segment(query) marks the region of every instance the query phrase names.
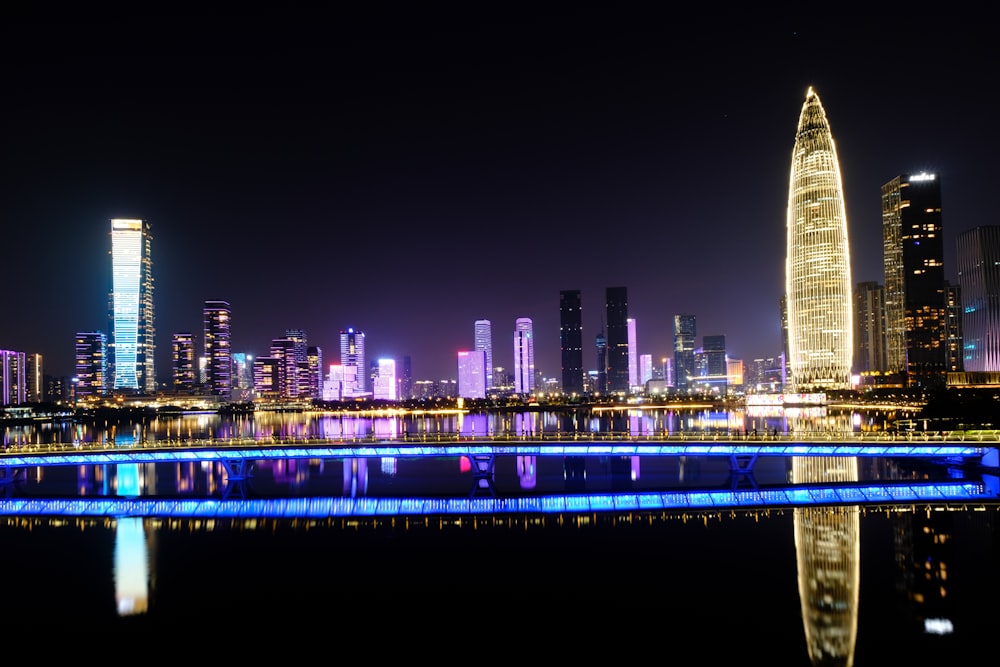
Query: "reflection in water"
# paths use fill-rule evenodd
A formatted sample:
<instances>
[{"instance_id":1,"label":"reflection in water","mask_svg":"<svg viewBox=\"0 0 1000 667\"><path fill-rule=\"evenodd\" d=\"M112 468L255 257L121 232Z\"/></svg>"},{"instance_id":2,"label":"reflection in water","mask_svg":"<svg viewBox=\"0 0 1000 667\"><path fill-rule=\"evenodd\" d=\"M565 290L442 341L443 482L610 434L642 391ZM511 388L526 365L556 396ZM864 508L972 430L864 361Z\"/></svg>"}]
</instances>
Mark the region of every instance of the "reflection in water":
<instances>
[{"instance_id":1,"label":"reflection in water","mask_svg":"<svg viewBox=\"0 0 1000 667\"><path fill-rule=\"evenodd\" d=\"M860 509L858 505L809 508L796 508L793 514L794 538L797 560L798 585L806 641L811 662L815 665L842 665L849 667L853 664L856 641L860 570ZM856 457L792 457L792 482L798 484L852 482L858 481L858 462Z\"/></svg>"},{"instance_id":2,"label":"reflection in water","mask_svg":"<svg viewBox=\"0 0 1000 667\"><path fill-rule=\"evenodd\" d=\"M537 456L516 456L516 469L519 480L520 488L525 489L534 489L537 482Z\"/></svg>"},{"instance_id":3,"label":"reflection in water","mask_svg":"<svg viewBox=\"0 0 1000 667\"><path fill-rule=\"evenodd\" d=\"M113 571L114 575L116 604L119 616L143 614L147 611L148 603L149 562L145 529L142 517L118 517L116 522ZM117 495L124 497L140 497L142 493L143 468L138 464L117 464L115 472Z\"/></svg>"}]
</instances>

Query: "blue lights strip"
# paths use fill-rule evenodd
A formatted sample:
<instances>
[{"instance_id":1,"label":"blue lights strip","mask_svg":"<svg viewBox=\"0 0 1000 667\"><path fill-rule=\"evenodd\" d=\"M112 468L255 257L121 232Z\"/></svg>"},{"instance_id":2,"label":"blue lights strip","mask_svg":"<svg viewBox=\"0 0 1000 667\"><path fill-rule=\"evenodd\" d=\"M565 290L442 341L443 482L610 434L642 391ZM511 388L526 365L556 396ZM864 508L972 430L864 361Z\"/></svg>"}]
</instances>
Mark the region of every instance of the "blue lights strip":
<instances>
[{"instance_id":1,"label":"blue lights strip","mask_svg":"<svg viewBox=\"0 0 1000 667\"><path fill-rule=\"evenodd\" d=\"M988 448L958 445L883 445L865 446L840 444L822 445L769 445L751 446L731 444L701 445L600 445L594 444L570 445L523 444L498 446L485 445L405 446L392 445L358 446L311 446L297 447L153 449L125 448L115 451L89 452L82 451L31 454L11 453L0 455L0 467L28 467L58 465L95 465L125 463L207 462L241 460L289 459L447 457L484 455L565 456L844 456L877 457L966 458L983 457Z\"/></svg>"},{"instance_id":2,"label":"blue lights strip","mask_svg":"<svg viewBox=\"0 0 1000 667\"><path fill-rule=\"evenodd\" d=\"M880 505L921 502L983 502L1000 503L1000 498L978 482L954 483L792 487L760 490L688 491L562 495L516 498L363 498L323 497L267 499L172 499L104 497L59 499L21 498L0 498L0 516L223 518L270 518L279 519L402 516L573 513L636 511L785 508L867 504Z\"/></svg>"}]
</instances>

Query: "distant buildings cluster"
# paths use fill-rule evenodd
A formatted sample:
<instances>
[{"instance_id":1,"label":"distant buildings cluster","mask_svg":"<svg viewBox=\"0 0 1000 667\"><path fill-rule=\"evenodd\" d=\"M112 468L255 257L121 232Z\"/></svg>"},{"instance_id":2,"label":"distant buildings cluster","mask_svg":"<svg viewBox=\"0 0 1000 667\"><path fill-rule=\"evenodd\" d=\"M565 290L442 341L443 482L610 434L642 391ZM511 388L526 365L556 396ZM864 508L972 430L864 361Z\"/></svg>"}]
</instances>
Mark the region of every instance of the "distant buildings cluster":
<instances>
[{"instance_id":1,"label":"distant buildings cluster","mask_svg":"<svg viewBox=\"0 0 1000 667\"><path fill-rule=\"evenodd\" d=\"M673 317L673 355L656 360L637 351L637 321L629 315L627 287L606 287L602 325L593 342L593 367L585 362L581 291L565 289L559 293L561 377L544 379L535 366L533 320L524 316L513 322L513 369L494 367L492 321L475 320L471 349L457 351L457 381L413 381L410 358L367 360L364 332L350 328L340 331L339 363L325 366L321 348L308 345L305 331L294 329L271 341L269 355L255 358L231 349L231 306L224 300L204 301L201 355L192 331L171 334L171 386L157 388L154 363L156 338L150 224L144 220L111 219L111 288L109 296L109 331L78 332L75 341L75 374L70 380L45 377L40 354L0 349L0 406L51 400L98 401L114 395L213 396L219 401L286 400L402 399L459 396L472 399L511 394L561 393L566 396L694 393L724 396L737 392L786 391L801 392L862 387L932 388L948 384L1000 384L1000 226L979 226L956 237L958 285L944 279L941 185L935 173L900 174L882 186L884 281L852 284L848 234L839 161L826 113L816 93L810 88L801 110L792 155L786 226L786 289L780 300L781 354L747 363L727 357L725 335L705 335L698 346L696 315L682 312Z\"/></svg>"}]
</instances>

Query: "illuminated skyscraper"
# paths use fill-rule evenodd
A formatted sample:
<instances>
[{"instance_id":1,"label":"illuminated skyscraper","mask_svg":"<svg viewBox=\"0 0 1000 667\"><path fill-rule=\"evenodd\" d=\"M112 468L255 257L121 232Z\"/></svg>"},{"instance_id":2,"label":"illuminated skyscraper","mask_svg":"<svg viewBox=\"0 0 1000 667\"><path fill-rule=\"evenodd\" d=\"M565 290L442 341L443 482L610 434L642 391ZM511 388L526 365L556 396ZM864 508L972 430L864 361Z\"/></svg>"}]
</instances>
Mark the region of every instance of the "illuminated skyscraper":
<instances>
[{"instance_id":1,"label":"illuminated skyscraper","mask_svg":"<svg viewBox=\"0 0 1000 667\"><path fill-rule=\"evenodd\" d=\"M560 342L561 354L562 390L564 394L582 394L584 390L583 384L584 380L582 330L582 311L581 292L577 290L565 290L560 292Z\"/></svg>"},{"instance_id":2,"label":"illuminated skyscraper","mask_svg":"<svg viewBox=\"0 0 1000 667\"><path fill-rule=\"evenodd\" d=\"M696 316L691 314L674 314L674 386L680 391L685 391L691 386L691 380L695 375L695 367L694 354L696 339Z\"/></svg>"},{"instance_id":3,"label":"illuminated skyscraper","mask_svg":"<svg viewBox=\"0 0 1000 667\"><path fill-rule=\"evenodd\" d=\"M464 398L477 399L486 398L486 386L485 382L486 370L485 351L478 349L472 351L464 350L458 351L458 395Z\"/></svg>"},{"instance_id":4,"label":"illuminated skyscraper","mask_svg":"<svg viewBox=\"0 0 1000 667\"><path fill-rule=\"evenodd\" d=\"M593 391L597 393L604 394L608 392L607 369L607 339L604 333L602 325L602 329L595 337L595 343L597 358L597 368L594 376L595 384Z\"/></svg>"},{"instance_id":5,"label":"illuminated skyscraper","mask_svg":"<svg viewBox=\"0 0 1000 667\"><path fill-rule=\"evenodd\" d=\"M607 375L609 392L618 393L628 393L630 388L629 383L628 312L627 287L608 287L606 292L607 356Z\"/></svg>"},{"instance_id":6,"label":"illuminated skyscraper","mask_svg":"<svg viewBox=\"0 0 1000 667\"><path fill-rule=\"evenodd\" d=\"M515 323L514 340L514 374L515 394L531 394L534 389L534 353L533 324L531 318L517 318Z\"/></svg>"},{"instance_id":7,"label":"illuminated skyscraper","mask_svg":"<svg viewBox=\"0 0 1000 667\"><path fill-rule=\"evenodd\" d=\"M629 386L630 391L640 384L639 373L637 344L636 331L636 320L633 318L627 318L627 350Z\"/></svg>"},{"instance_id":8,"label":"illuminated skyscraper","mask_svg":"<svg viewBox=\"0 0 1000 667\"><path fill-rule=\"evenodd\" d=\"M791 382L796 391L850 388L853 353L853 318L850 256L843 188L837 153L825 111L817 94L810 86L801 110L792 155L789 185L786 226L787 237L786 280L787 310Z\"/></svg>"},{"instance_id":9,"label":"illuminated skyscraper","mask_svg":"<svg viewBox=\"0 0 1000 667\"><path fill-rule=\"evenodd\" d=\"M886 371L885 352L885 291L883 285L874 281L867 281L856 284L854 293L855 307L855 345L854 364L856 372L864 374L880 374Z\"/></svg>"},{"instance_id":10,"label":"illuminated skyscraper","mask_svg":"<svg viewBox=\"0 0 1000 667\"><path fill-rule=\"evenodd\" d=\"M935 174L921 173L896 177L882 187L883 247L884 251L886 360L888 373L901 375L907 386L939 386L944 384L947 360L947 332L948 320L946 308L940 183Z\"/></svg>"},{"instance_id":11,"label":"illuminated skyscraper","mask_svg":"<svg viewBox=\"0 0 1000 667\"><path fill-rule=\"evenodd\" d=\"M98 398L106 395L109 387L109 378L107 338L104 332L78 332L75 337L75 400L82 400Z\"/></svg>"},{"instance_id":12,"label":"illuminated skyscraper","mask_svg":"<svg viewBox=\"0 0 1000 667\"><path fill-rule=\"evenodd\" d=\"M393 401L397 399L396 372L396 365L394 359L381 358L377 362L377 367L378 371L373 381L373 398L377 400L386 400Z\"/></svg>"},{"instance_id":13,"label":"illuminated skyscraper","mask_svg":"<svg viewBox=\"0 0 1000 667\"><path fill-rule=\"evenodd\" d=\"M353 378L354 386L348 386L349 381L345 379L345 396L349 396L355 393L364 392L366 387L365 378L367 370L365 355L365 333L349 328L340 332L340 365L345 367L345 377Z\"/></svg>"},{"instance_id":14,"label":"illuminated skyscraper","mask_svg":"<svg viewBox=\"0 0 1000 667\"><path fill-rule=\"evenodd\" d=\"M0 350L0 405L18 405L25 402L25 353L11 350Z\"/></svg>"},{"instance_id":15,"label":"illuminated skyscraper","mask_svg":"<svg viewBox=\"0 0 1000 667\"><path fill-rule=\"evenodd\" d=\"M1000 225L978 226L959 234L956 240L957 268L964 312L962 316L962 332L964 351L964 370L979 372L1000 372Z\"/></svg>"},{"instance_id":16,"label":"illuminated skyscraper","mask_svg":"<svg viewBox=\"0 0 1000 667\"><path fill-rule=\"evenodd\" d=\"M491 321L486 319L475 320L474 331L474 350L481 350L485 352L485 375L486 389L493 386L492 336Z\"/></svg>"},{"instance_id":17,"label":"illuminated skyscraper","mask_svg":"<svg viewBox=\"0 0 1000 667\"><path fill-rule=\"evenodd\" d=\"M172 387L175 392L192 392L195 385L195 343L193 334L189 332L179 332L172 335Z\"/></svg>"},{"instance_id":18,"label":"illuminated skyscraper","mask_svg":"<svg viewBox=\"0 0 1000 667\"><path fill-rule=\"evenodd\" d=\"M203 340L204 354L207 363L206 390L214 395L230 397L233 385L232 378L231 318L231 311L229 303L225 301L211 300L205 302L203 310L204 326L204 336Z\"/></svg>"},{"instance_id":19,"label":"illuminated skyscraper","mask_svg":"<svg viewBox=\"0 0 1000 667\"><path fill-rule=\"evenodd\" d=\"M153 297L154 287L152 271L150 224L146 221L130 219L111 219L112 288L109 298L111 321L111 353L114 390L128 390L139 393L154 394L156 389L155 366L155 335Z\"/></svg>"}]
</instances>

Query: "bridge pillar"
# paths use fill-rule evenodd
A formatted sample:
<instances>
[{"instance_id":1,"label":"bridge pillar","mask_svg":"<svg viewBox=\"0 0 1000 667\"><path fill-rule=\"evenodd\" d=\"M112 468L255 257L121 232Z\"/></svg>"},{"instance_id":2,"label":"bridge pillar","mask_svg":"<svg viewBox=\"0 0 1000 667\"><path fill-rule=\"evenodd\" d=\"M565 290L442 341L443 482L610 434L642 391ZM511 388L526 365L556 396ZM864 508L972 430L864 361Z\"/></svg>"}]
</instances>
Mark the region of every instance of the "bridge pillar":
<instances>
[{"instance_id":1,"label":"bridge pillar","mask_svg":"<svg viewBox=\"0 0 1000 667\"><path fill-rule=\"evenodd\" d=\"M226 471L229 482L238 481L244 481L252 476L253 461L244 458L234 459L227 459L223 458L220 461Z\"/></svg>"}]
</instances>

